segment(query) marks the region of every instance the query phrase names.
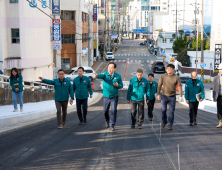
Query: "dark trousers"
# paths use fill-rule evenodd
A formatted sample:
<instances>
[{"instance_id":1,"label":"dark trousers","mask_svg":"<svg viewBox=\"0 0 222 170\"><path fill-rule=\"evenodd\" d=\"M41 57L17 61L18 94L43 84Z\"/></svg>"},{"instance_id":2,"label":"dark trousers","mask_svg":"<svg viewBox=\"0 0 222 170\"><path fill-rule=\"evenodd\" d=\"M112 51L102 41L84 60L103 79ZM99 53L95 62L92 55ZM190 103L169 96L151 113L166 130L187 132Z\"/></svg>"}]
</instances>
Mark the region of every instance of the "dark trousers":
<instances>
[{"instance_id":1,"label":"dark trousers","mask_svg":"<svg viewBox=\"0 0 222 170\"><path fill-rule=\"evenodd\" d=\"M80 121L83 122L83 119L86 119L87 111L88 98L84 99L76 99L77 114ZM82 115L82 111L83 109L83 113Z\"/></svg>"},{"instance_id":2,"label":"dark trousers","mask_svg":"<svg viewBox=\"0 0 222 170\"><path fill-rule=\"evenodd\" d=\"M167 123L167 104L169 104L169 108L168 123L169 125L173 125L174 120L174 116L176 101L176 97L175 95L170 97L169 97L162 95L161 102L162 119L162 121L163 123Z\"/></svg>"},{"instance_id":3,"label":"dark trousers","mask_svg":"<svg viewBox=\"0 0 222 170\"><path fill-rule=\"evenodd\" d=\"M64 122L66 121L67 113L68 101L55 101L57 112L57 121L58 125L62 124L62 120ZM61 113L61 109L62 111L62 116Z\"/></svg>"},{"instance_id":4,"label":"dark trousers","mask_svg":"<svg viewBox=\"0 0 222 170\"><path fill-rule=\"evenodd\" d=\"M132 124L135 124L136 122L137 107L138 105L138 125L142 125L142 124L144 120L144 101L133 101L132 99L131 104L131 114Z\"/></svg>"},{"instance_id":5,"label":"dark trousers","mask_svg":"<svg viewBox=\"0 0 222 170\"><path fill-rule=\"evenodd\" d=\"M155 101L155 97L153 100L149 100L148 105L147 103L148 107L148 117L153 118L153 112L152 114L154 107Z\"/></svg>"},{"instance_id":6,"label":"dark trousers","mask_svg":"<svg viewBox=\"0 0 222 170\"><path fill-rule=\"evenodd\" d=\"M111 98L103 97L103 111L106 123L107 122L109 122L109 123L110 126L114 126L116 122L117 112L118 96ZM111 114L109 117L109 109L111 105Z\"/></svg>"},{"instance_id":7,"label":"dark trousers","mask_svg":"<svg viewBox=\"0 0 222 170\"><path fill-rule=\"evenodd\" d=\"M197 113L198 109L199 102L189 102L189 111L190 123L192 123L196 122Z\"/></svg>"},{"instance_id":8,"label":"dark trousers","mask_svg":"<svg viewBox=\"0 0 222 170\"><path fill-rule=\"evenodd\" d=\"M222 120L222 97L220 94L217 99L217 116L219 120Z\"/></svg>"}]
</instances>

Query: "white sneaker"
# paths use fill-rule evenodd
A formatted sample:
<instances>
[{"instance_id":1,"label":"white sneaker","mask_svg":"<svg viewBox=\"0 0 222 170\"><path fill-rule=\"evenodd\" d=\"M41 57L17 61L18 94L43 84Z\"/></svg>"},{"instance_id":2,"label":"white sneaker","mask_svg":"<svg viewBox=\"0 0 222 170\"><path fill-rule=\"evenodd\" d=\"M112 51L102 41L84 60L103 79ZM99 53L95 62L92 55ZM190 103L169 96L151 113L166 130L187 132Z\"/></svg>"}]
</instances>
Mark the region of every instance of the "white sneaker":
<instances>
[{"instance_id":1,"label":"white sneaker","mask_svg":"<svg viewBox=\"0 0 222 170\"><path fill-rule=\"evenodd\" d=\"M18 109L14 109L13 112L18 112Z\"/></svg>"},{"instance_id":2,"label":"white sneaker","mask_svg":"<svg viewBox=\"0 0 222 170\"><path fill-rule=\"evenodd\" d=\"M23 107L21 107L20 110L20 112L23 112Z\"/></svg>"}]
</instances>

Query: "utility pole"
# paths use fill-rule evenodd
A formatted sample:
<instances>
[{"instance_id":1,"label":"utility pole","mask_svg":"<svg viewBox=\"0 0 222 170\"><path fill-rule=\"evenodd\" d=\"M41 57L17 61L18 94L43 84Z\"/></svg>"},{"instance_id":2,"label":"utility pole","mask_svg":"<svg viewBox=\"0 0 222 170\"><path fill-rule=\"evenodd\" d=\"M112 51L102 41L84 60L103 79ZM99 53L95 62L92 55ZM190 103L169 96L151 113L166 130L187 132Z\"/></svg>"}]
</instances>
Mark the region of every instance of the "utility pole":
<instances>
[{"instance_id":1,"label":"utility pole","mask_svg":"<svg viewBox=\"0 0 222 170\"><path fill-rule=\"evenodd\" d=\"M197 9L196 4L197 6L197 1L195 0L195 25L197 22L196 16L197 12ZM196 24L195 27L195 36L197 39L196 28Z\"/></svg>"},{"instance_id":2,"label":"utility pole","mask_svg":"<svg viewBox=\"0 0 222 170\"><path fill-rule=\"evenodd\" d=\"M199 27L199 21L197 21L197 32L196 45L196 73L197 71L197 65L198 51L198 41ZM195 26L196 26L196 25L195 24Z\"/></svg>"},{"instance_id":3,"label":"utility pole","mask_svg":"<svg viewBox=\"0 0 222 170\"><path fill-rule=\"evenodd\" d=\"M106 1L108 0L105 0L105 26L104 39L104 53L103 58L105 62L105 57L104 59L106 52L106 43L107 45L106 39L107 25L106 11Z\"/></svg>"},{"instance_id":4,"label":"utility pole","mask_svg":"<svg viewBox=\"0 0 222 170\"><path fill-rule=\"evenodd\" d=\"M177 0L176 2L176 41L177 39Z\"/></svg>"},{"instance_id":5,"label":"utility pole","mask_svg":"<svg viewBox=\"0 0 222 170\"><path fill-rule=\"evenodd\" d=\"M91 47L90 46L91 42L90 44L91 40L90 35L91 30L90 32L90 20L91 16L90 11L90 1L88 0L88 39L87 37L88 41L88 65L90 68L91 64L90 66L91 54L91 48L90 50Z\"/></svg>"},{"instance_id":6,"label":"utility pole","mask_svg":"<svg viewBox=\"0 0 222 170\"><path fill-rule=\"evenodd\" d=\"M201 63L204 63L204 50L203 43L204 45L203 40L203 33L204 29L203 31L204 23L204 1L202 0L202 6L201 21ZM201 67L201 80L203 83L204 79L204 73L203 75L204 71L204 67Z\"/></svg>"},{"instance_id":7,"label":"utility pole","mask_svg":"<svg viewBox=\"0 0 222 170\"><path fill-rule=\"evenodd\" d=\"M109 14L109 6L110 8L109 4L109 0L108 1L108 49L110 52L110 43L111 39L110 41L109 31L110 33L109 27L110 23Z\"/></svg>"}]
</instances>

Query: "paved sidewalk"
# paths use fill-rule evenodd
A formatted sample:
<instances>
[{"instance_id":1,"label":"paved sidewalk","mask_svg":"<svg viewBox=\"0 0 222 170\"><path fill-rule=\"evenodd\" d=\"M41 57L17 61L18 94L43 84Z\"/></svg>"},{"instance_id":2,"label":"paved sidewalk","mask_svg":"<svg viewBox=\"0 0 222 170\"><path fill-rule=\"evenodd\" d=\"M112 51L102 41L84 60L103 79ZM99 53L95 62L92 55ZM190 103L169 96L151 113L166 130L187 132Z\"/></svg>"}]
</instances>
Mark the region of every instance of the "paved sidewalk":
<instances>
[{"instance_id":1,"label":"paved sidewalk","mask_svg":"<svg viewBox=\"0 0 222 170\"><path fill-rule=\"evenodd\" d=\"M50 101L46 101L34 103L28 103L24 104L23 109L24 107L23 112L17 111L19 112L13 112L13 105L1 106L0 107L1 112L0 113L0 133L1 133L32 124L50 119L56 117L56 112L55 101L53 100L48 100ZM94 104L101 99L102 95L101 93L97 93L93 92L93 98L88 98L88 105L90 105ZM74 104L72 105L68 104L68 113L70 113L76 111L76 102L74 99Z\"/></svg>"}]
</instances>

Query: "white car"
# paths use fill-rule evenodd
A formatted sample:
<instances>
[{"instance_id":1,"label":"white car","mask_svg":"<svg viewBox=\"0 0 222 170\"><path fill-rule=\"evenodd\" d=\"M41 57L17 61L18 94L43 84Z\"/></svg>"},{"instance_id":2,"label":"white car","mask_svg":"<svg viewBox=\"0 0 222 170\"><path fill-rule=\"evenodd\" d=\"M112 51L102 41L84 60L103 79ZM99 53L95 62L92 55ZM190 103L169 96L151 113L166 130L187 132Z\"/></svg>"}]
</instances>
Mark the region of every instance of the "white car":
<instances>
[{"instance_id":1,"label":"white car","mask_svg":"<svg viewBox=\"0 0 222 170\"><path fill-rule=\"evenodd\" d=\"M95 71L90 67L86 66L82 66L84 69L84 74L82 75L89 77L90 81L93 81L94 77L94 75ZM78 68L80 67L76 67L72 68L66 75L65 73L65 78L71 79L69 80L71 81L78 76Z\"/></svg>"},{"instance_id":2,"label":"white car","mask_svg":"<svg viewBox=\"0 0 222 170\"><path fill-rule=\"evenodd\" d=\"M111 52L107 52L106 55L106 60L114 60L115 58L114 59L114 54Z\"/></svg>"}]
</instances>

